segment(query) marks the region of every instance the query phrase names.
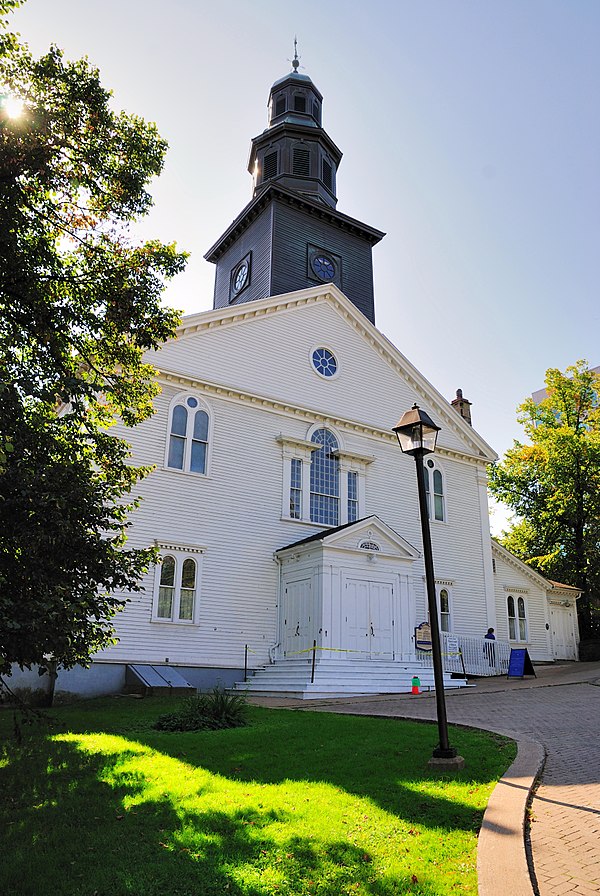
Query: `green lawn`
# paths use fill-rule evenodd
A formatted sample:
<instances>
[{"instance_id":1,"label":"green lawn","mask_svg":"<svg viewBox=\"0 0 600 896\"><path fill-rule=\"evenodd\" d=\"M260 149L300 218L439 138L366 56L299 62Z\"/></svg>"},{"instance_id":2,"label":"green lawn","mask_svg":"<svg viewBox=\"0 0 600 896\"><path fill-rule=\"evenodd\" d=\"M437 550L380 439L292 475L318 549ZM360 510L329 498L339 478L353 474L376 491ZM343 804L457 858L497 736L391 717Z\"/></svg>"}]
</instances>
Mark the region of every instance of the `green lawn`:
<instances>
[{"instance_id":1,"label":"green lawn","mask_svg":"<svg viewBox=\"0 0 600 896\"><path fill-rule=\"evenodd\" d=\"M436 726L394 720L251 708L248 728L181 734L156 732L149 725L172 704L162 700L104 699L52 710L52 725L27 728L18 747L12 737L12 713L0 712L0 731L4 748L0 762L0 821L2 825L0 892L14 896L38 896L54 892L63 896L269 896L279 894L387 896L394 894L476 894L476 834L491 790L515 755L513 743L483 732L451 729L451 741L466 759L466 769L450 776L426 770L437 733Z\"/></svg>"}]
</instances>

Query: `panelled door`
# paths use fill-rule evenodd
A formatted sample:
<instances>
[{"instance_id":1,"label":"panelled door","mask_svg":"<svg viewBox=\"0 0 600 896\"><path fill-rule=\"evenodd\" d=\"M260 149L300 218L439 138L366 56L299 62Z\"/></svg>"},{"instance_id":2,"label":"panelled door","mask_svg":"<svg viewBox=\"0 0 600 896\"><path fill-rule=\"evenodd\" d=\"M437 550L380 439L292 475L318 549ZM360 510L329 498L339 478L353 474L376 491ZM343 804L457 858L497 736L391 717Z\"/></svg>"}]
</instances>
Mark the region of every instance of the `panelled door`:
<instances>
[{"instance_id":1,"label":"panelled door","mask_svg":"<svg viewBox=\"0 0 600 896\"><path fill-rule=\"evenodd\" d=\"M312 601L312 582L310 577L297 580L286 582L283 598L284 602L283 623L283 646L284 654L289 657L296 655L299 652L313 646L310 634L311 618L313 612Z\"/></svg>"},{"instance_id":2,"label":"panelled door","mask_svg":"<svg viewBox=\"0 0 600 896\"><path fill-rule=\"evenodd\" d=\"M342 612L342 643L345 648L355 653L354 659L378 659L393 660L393 583L350 578L345 581Z\"/></svg>"},{"instance_id":3,"label":"panelled door","mask_svg":"<svg viewBox=\"0 0 600 896\"><path fill-rule=\"evenodd\" d=\"M553 654L555 659L575 659L575 650L573 644L572 632L573 620L570 612L552 607L551 612L552 635L553 647Z\"/></svg>"}]
</instances>

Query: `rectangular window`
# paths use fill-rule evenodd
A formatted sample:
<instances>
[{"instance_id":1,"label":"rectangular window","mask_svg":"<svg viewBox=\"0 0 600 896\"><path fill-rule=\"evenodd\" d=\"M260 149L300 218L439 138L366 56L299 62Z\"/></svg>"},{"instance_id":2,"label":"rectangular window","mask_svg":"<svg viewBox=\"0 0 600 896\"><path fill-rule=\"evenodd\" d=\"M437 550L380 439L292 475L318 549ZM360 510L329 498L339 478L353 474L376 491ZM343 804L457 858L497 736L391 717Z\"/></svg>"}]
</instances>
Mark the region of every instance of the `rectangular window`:
<instances>
[{"instance_id":1,"label":"rectangular window","mask_svg":"<svg viewBox=\"0 0 600 896\"><path fill-rule=\"evenodd\" d=\"M292 458L291 463L290 505L290 517L293 519L301 519L302 511L302 461L296 458Z\"/></svg>"},{"instance_id":2,"label":"rectangular window","mask_svg":"<svg viewBox=\"0 0 600 896\"><path fill-rule=\"evenodd\" d=\"M170 436L168 458L167 463L169 467L182 470L184 465L185 438L173 434Z\"/></svg>"},{"instance_id":3,"label":"rectangular window","mask_svg":"<svg viewBox=\"0 0 600 896\"><path fill-rule=\"evenodd\" d=\"M294 98L294 111L300 112L302 113L306 112L306 98L301 95L295 95Z\"/></svg>"},{"instance_id":4,"label":"rectangular window","mask_svg":"<svg viewBox=\"0 0 600 896\"><path fill-rule=\"evenodd\" d=\"M275 112L276 116L282 115L286 110L286 99L285 95L278 97L276 101L276 108Z\"/></svg>"},{"instance_id":5,"label":"rectangular window","mask_svg":"<svg viewBox=\"0 0 600 896\"><path fill-rule=\"evenodd\" d=\"M358 473L354 471L350 471L347 475L348 497L348 522L355 522L358 518Z\"/></svg>"},{"instance_id":6,"label":"rectangular window","mask_svg":"<svg viewBox=\"0 0 600 896\"><path fill-rule=\"evenodd\" d=\"M335 526L339 525L339 498L325 495L311 493L311 521L327 525Z\"/></svg>"}]
</instances>

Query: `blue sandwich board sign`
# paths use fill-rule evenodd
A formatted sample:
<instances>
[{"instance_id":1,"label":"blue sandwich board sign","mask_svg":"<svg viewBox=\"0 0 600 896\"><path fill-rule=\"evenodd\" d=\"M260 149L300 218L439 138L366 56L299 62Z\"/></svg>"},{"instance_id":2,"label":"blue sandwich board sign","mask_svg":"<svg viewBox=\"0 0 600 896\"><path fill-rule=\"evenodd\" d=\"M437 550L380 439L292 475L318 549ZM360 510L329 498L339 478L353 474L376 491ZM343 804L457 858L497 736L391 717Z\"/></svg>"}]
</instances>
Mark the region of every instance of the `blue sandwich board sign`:
<instances>
[{"instance_id":1,"label":"blue sandwich board sign","mask_svg":"<svg viewBox=\"0 0 600 896\"><path fill-rule=\"evenodd\" d=\"M516 649L512 648L510 654L509 665L507 678L522 678L526 675L531 675L536 676L531 660L528 653L527 649Z\"/></svg>"}]
</instances>

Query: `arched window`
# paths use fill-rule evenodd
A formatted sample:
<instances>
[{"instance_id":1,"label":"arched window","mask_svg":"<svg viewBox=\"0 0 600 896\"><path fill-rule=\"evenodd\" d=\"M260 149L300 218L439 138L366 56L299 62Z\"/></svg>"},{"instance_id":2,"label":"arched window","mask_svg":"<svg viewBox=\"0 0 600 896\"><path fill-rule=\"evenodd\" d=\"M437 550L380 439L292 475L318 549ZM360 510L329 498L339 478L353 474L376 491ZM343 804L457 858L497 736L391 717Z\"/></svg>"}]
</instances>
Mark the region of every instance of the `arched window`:
<instances>
[{"instance_id":1,"label":"arched window","mask_svg":"<svg viewBox=\"0 0 600 896\"><path fill-rule=\"evenodd\" d=\"M427 500L427 504L430 518L434 520L441 521L445 521L445 505L443 476L441 471L432 459L428 459L425 466L425 480Z\"/></svg>"},{"instance_id":2,"label":"arched window","mask_svg":"<svg viewBox=\"0 0 600 896\"><path fill-rule=\"evenodd\" d=\"M175 560L172 555L168 555L163 558L161 567L158 605L157 614L158 618L171 619L174 601L175 583Z\"/></svg>"},{"instance_id":3,"label":"arched window","mask_svg":"<svg viewBox=\"0 0 600 896\"><path fill-rule=\"evenodd\" d=\"M359 548L371 552L380 552L380 546L376 543L369 540L365 540L360 543Z\"/></svg>"},{"instance_id":4,"label":"arched window","mask_svg":"<svg viewBox=\"0 0 600 896\"><path fill-rule=\"evenodd\" d=\"M163 556L159 569L160 570L154 617L157 621L176 622L194 622L196 614L196 601L198 570L197 561L184 552L176 551L172 554L167 554Z\"/></svg>"},{"instance_id":5,"label":"arched window","mask_svg":"<svg viewBox=\"0 0 600 896\"><path fill-rule=\"evenodd\" d=\"M446 588L442 588L439 593L440 617L440 627L442 632L450 632L450 599L448 590Z\"/></svg>"},{"instance_id":6,"label":"arched window","mask_svg":"<svg viewBox=\"0 0 600 896\"><path fill-rule=\"evenodd\" d=\"M507 599L507 609L509 633L509 640L522 641L527 641L527 622L525 601L523 597L518 597L516 604L513 596L509 595Z\"/></svg>"},{"instance_id":7,"label":"arched window","mask_svg":"<svg viewBox=\"0 0 600 896\"><path fill-rule=\"evenodd\" d=\"M320 448L312 452L310 473L310 517L311 521L327 525L337 526L339 522L340 506L340 480L339 459L334 453L338 448L338 443L334 435L326 429L317 429L311 437L311 441L320 445Z\"/></svg>"},{"instance_id":8,"label":"arched window","mask_svg":"<svg viewBox=\"0 0 600 896\"><path fill-rule=\"evenodd\" d=\"M172 469L206 474L209 433L209 417L207 411L201 407L198 399L193 396L182 396L173 406L170 419L169 440L167 458L167 466Z\"/></svg>"}]
</instances>

